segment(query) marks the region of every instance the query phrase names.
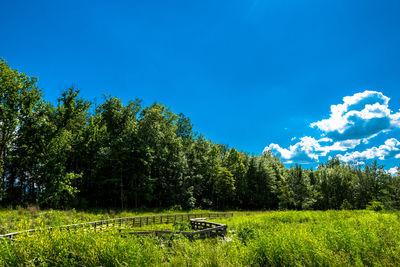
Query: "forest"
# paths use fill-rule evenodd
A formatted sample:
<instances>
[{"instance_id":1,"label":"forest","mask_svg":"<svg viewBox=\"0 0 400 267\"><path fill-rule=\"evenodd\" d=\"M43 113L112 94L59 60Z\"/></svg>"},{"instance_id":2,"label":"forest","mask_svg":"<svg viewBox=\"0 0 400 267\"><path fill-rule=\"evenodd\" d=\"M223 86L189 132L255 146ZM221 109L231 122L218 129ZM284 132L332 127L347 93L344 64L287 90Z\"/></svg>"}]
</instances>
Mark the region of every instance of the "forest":
<instances>
[{"instance_id":1,"label":"forest","mask_svg":"<svg viewBox=\"0 0 400 267\"><path fill-rule=\"evenodd\" d=\"M105 96L102 103L95 104L81 97L79 90L72 87L65 90L60 96L56 105L46 100L34 77L30 77L11 68L5 60L0 58L0 206L11 206L37 204L45 208L154 208L190 209L199 208L208 209L287 210L363 209L372 205L391 210L400 208L400 177L391 175L375 161L362 166L346 164L334 158L314 169L308 169L298 165L286 168L282 161L270 152L255 156L209 140L201 133L194 131L191 119L181 113L176 115L170 108L158 103L143 107L141 99L134 99L127 102L112 96Z\"/></svg>"}]
</instances>

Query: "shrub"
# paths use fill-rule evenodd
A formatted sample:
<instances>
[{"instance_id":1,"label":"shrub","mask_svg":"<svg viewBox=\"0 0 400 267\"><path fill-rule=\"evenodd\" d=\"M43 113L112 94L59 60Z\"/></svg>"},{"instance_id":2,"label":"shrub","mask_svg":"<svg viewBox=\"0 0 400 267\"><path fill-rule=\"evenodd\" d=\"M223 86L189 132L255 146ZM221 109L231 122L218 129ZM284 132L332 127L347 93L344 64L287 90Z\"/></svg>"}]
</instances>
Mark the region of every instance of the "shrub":
<instances>
[{"instance_id":1,"label":"shrub","mask_svg":"<svg viewBox=\"0 0 400 267\"><path fill-rule=\"evenodd\" d=\"M343 210L349 210L353 209L352 205L350 203L346 198L342 203L340 209Z\"/></svg>"},{"instance_id":2,"label":"shrub","mask_svg":"<svg viewBox=\"0 0 400 267\"><path fill-rule=\"evenodd\" d=\"M176 221L175 223L174 221L173 228L177 231L192 231L192 229L190 223L187 221Z\"/></svg>"},{"instance_id":3,"label":"shrub","mask_svg":"<svg viewBox=\"0 0 400 267\"><path fill-rule=\"evenodd\" d=\"M247 226L239 227L237 231L237 236L241 243L243 243L245 246L251 240L255 238L256 234L256 230L255 230L254 226L246 225Z\"/></svg>"},{"instance_id":4,"label":"shrub","mask_svg":"<svg viewBox=\"0 0 400 267\"><path fill-rule=\"evenodd\" d=\"M377 201L371 201L366 207L367 210L380 211L384 210L384 206L381 202Z\"/></svg>"}]
</instances>

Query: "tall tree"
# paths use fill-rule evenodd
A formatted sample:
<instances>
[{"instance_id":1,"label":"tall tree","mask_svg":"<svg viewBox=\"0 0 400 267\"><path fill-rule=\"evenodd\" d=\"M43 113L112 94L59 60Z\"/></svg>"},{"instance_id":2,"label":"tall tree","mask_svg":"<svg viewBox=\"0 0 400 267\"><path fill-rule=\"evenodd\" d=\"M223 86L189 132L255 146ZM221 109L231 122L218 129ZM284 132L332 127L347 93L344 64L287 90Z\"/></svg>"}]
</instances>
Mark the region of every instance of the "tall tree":
<instances>
[{"instance_id":1,"label":"tall tree","mask_svg":"<svg viewBox=\"0 0 400 267\"><path fill-rule=\"evenodd\" d=\"M50 129L45 146L45 152L40 173L41 191L39 196L41 204L56 207L61 207L68 206L78 191L76 180L82 177L82 173L79 169L80 163L78 159L80 150L82 146L81 139L82 133L87 124L88 114L90 103L79 97L79 91L69 87L58 100L58 106L50 110L48 115L50 123L49 128Z\"/></svg>"},{"instance_id":2,"label":"tall tree","mask_svg":"<svg viewBox=\"0 0 400 267\"><path fill-rule=\"evenodd\" d=\"M0 175L2 183L2 191L0 188L0 194L5 191L6 179L11 179L7 182L11 193L17 178L12 176L15 173L4 173L4 169L6 158L15 156L15 146L11 145L16 139L22 124L26 123L28 124L35 120L36 113L41 101L41 93L37 86L37 78L31 77L10 68L8 64L0 57ZM0 198L4 198L6 196L0 196ZM15 167L13 171L17 171Z\"/></svg>"},{"instance_id":3,"label":"tall tree","mask_svg":"<svg viewBox=\"0 0 400 267\"><path fill-rule=\"evenodd\" d=\"M283 184L281 188L279 197L280 201L279 206L286 209L294 209L299 210L312 208L315 201L313 198L312 189L307 171L302 169L301 165L297 165L287 170Z\"/></svg>"}]
</instances>

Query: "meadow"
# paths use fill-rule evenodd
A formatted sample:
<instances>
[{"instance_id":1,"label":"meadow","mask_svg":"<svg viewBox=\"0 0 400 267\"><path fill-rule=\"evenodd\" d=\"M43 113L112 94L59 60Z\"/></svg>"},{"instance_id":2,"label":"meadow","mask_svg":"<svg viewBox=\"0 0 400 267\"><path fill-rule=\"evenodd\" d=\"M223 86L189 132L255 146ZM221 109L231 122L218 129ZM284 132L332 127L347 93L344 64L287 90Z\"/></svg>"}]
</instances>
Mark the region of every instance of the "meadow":
<instances>
[{"instance_id":1,"label":"meadow","mask_svg":"<svg viewBox=\"0 0 400 267\"><path fill-rule=\"evenodd\" d=\"M189 266L347 266L400 266L400 212L379 212L363 210L357 211L282 211L260 212L234 212L234 217L214 220L228 225L228 234L224 240L218 238L190 241L182 236L173 235L165 239L148 237L122 236L116 231L93 232L89 231L46 231L29 236L23 235L16 237L15 241L0 240L0 266L131 266L176 266L180 265ZM1 233L27 229L45 227L110 218L167 213L178 213L174 211L152 212L106 211L91 212L48 210L42 211L33 207L28 209L0 210L0 219ZM174 229L172 225L158 225L157 229Z\"/></svg>"}]
</instances>

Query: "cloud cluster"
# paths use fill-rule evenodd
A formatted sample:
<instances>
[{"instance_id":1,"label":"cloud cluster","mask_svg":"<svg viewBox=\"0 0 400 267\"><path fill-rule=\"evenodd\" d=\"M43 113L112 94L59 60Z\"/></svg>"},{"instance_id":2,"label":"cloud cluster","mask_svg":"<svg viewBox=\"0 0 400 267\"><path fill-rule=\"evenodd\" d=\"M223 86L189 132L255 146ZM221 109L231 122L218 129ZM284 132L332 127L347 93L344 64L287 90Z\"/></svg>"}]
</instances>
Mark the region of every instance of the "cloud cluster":
<instances>
[{"instance_id":1,"label":"cloud cluster","mask_svg":"<svg viewBox=\"0 0 400 267\"><path fill-rule=\"evenodd\" d=\"M347 96L343 98L343 103L341 104L331 106L331 113L329 118L309 124L311 127L320 129L326 136L334 140L365 139L371 138L383 131L385 131L400 127L400 112L392 113L389 107L389 98L385 96L380 92L372 91L365 91L361 93L357 93L352 96Z\"/></svg>"},{"instance_id":2,"label":"cloud cluster","mask_svg":"<svg viewBox=\"0 0 400 267\"><path fill-rule=\"evenodd\" d=\"M398 167L392 167L394 168L390 168L388 171L388 173L389 173L393 176L395 176L399 174L398 169L399 171Z\"/></svg>"},{"instance_id":3,"label":"cloud cluster","mask_svg":"<svg viewBox=\"0 0 400 267\"><path fill-rule=\"evenodd\" d=\"M316 148L318 145L318 141L311 137L301 137L300 141L294 145L292 145L287 149L281 147L277 144L272 143L264 149L264 152L271 151L276 154L287 163L297 163L306 164L312 162L318 161L318 156L316 153Z\"/></svg>"},{"instance_id":4,"label":"cloud cluster","mask_svg":"<svg viewBox=\"0 0 400 267\"><path fill-rule=\"evenodd\" d=\"M307 136L300 138L298 142L288 148L283 148L277 144L272 143L263 150L266 151L271 151L281 157L285 163L302 163L302 164L318 162L320 157L327 156L331 151L344 152L355 149L360 143L368 144L369 140L383 132L387 132L400 127L400 112L393 112L389 107L390 98L384 95L380 92L372 91L365 91L351 96L347 96L343 98L343 103L331 106L331 112L329 118L318 121L310 124L310 127L319 129L321 132L319 140L313 137ZM397 139L393 138L387 140L384 144L378 147L373 147L361 152L356 151L342 155L338 155L340 159L346 162L360 162L361 159L370 159L377 158L381 159L396 158L400 158L399 149L400 142ZM292 138L291 142L297 139Z\"/></svg>"},{"instance_id":5,"label":"cloud cluster","mask_svg":"<svg viewBox=\"0 0 400 267\"><path fill-rule=\"evenodd\" d=\"M272 143L264 149L264 152L271 151L277 155L287 163L297 163L306 164L316 162L318 162L320 156L326 156L329 152L334 151L346 151L355 147L360 144L360 140L349 140L334 142L329 138L322 138L318 140L312 137L307 136L300 138L300 141L286 149L281 147L277 144Z\"/></svg>"},{"instance_id":6,"label":"cloud cluster","mask_svg":"<svg viewBox=\"0 0 400 267\"><path fill-rule=\"evenodd\" d=\"M373 147L360 152L359 151L349 152L344 155L337 154L339 159L345 162L356 162L362 160L372 159L377 158L383 160L393 158L400 158L400 142L394 138L386 140L384 144L377 147Z\"/></svg>"}]
</instances>

